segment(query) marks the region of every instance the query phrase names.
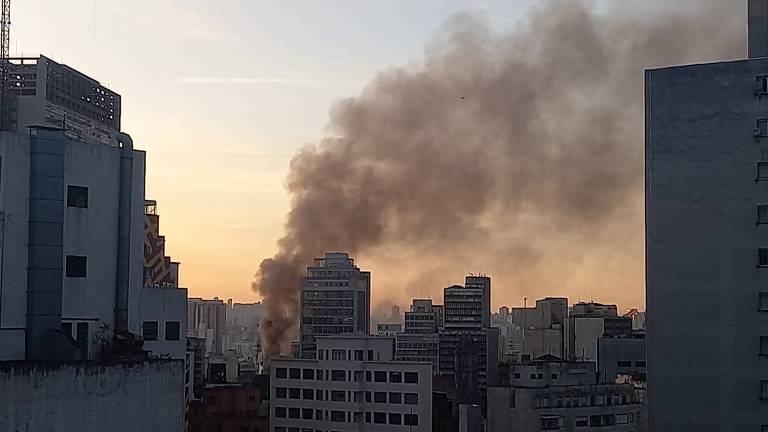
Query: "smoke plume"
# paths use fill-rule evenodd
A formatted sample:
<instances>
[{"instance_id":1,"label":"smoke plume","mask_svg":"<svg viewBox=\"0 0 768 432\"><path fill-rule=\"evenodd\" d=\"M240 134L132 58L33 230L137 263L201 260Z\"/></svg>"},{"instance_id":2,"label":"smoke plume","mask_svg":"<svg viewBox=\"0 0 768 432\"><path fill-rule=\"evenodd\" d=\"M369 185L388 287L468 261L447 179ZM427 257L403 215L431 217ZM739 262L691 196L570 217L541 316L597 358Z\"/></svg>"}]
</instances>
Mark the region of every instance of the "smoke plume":
<instances>
[{"instance_id":1,"label":"smoke plume","mask_svg":"<svg viewBox=\"0 0 768 432\"><path fill-rule=\"evenodd\" d=\"M374 296L408 298L447 287L446 274L479 265L494 277L494 301L512 292L533 296L547 290L622 292L634 288L633 301L642 296L643 230L643 72L645 68L746 56L744 2L740 0L676 1L674 5L639 10L650 2L624 2L610 10L598 11L578 0L550 0L535 8L510 34L496 35L482 17L464 13L451 19L427 49L420 63L382 72L356 97L340 101L332 108L328 137L301 150L292 160L286 185L293 201L277 254L261 263L253 288L261 294L266 315L262 327L267 356L277 354L296 337L299 277L315 256L331 250L348 251L374 273Z\"/></svg>"}]
</instances>

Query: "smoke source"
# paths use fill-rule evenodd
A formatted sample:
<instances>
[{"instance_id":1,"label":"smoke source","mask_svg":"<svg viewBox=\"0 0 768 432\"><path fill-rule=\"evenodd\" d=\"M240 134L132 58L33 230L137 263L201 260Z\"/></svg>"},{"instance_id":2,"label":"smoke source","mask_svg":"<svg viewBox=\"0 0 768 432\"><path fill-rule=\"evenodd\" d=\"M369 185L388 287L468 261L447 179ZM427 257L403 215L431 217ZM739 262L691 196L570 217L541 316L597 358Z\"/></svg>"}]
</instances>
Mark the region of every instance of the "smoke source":
<instances>
[{"instance_id":1,"label":"smoke source","mask_svg":"<svg viewBox=\"0 0 768 432\"><path fill-rule=\"evenodd\" d=\"M331 112L330 136L301 150L292 160L286 185L293 201L277 254L261 263L253 288L261 294L266 314L262 332L267 356L280 354L296 336L299 279L304 268L327 250L342 250L380 265L373 271L377 295L413 297L445 286L450 267L481 264L494 275L494 300L513 291L531 296L547 289L622 291L632 287L635 299L642 297L643 227L643 70L650 67L742 57L746 54L744 1L740 0L681 1L640 12L649 2L616 2L616 8L597 13L589 5L575 0L551 0L534 9L511 34L495 35L481 18L471 15L456 15L427 49L418 65L390 70L377 75L358 97L339 101Z\"/></svg>"}]
</instances>

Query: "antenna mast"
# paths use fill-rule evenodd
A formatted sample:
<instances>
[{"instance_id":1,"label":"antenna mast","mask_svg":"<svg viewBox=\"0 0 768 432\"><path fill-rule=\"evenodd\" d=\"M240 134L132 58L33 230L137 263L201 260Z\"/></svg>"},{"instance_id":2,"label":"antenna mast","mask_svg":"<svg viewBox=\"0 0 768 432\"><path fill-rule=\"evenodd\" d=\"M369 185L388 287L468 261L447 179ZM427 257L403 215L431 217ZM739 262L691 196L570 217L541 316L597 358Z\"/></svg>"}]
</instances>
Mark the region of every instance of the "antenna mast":
<instances>
[{"instance_id":1,"label":"antenna mast","mask_svg":"<svg viewBox=\"0 0 768 432\"><path fill-rule=\"evenodd\" d=\"M10 16L11 0L1 0L0 23L0 62L2 63L0 71L0 84L2 87L0 90L0 131L5 131L9 130L7 110L8 112L8 75L10 64L9 58L10 32L10 27L11 23Z\"/></svg>"}]
</instances>

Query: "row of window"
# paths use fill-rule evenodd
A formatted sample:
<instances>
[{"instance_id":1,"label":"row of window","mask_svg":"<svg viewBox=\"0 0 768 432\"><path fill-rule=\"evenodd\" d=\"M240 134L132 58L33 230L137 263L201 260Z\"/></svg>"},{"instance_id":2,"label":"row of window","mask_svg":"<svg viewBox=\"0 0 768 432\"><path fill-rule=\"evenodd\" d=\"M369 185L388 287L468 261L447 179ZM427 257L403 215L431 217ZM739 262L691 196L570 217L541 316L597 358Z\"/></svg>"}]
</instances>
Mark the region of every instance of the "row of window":
<instances>
[{"instance_id":1,"label":"row of window","mask_svg":"<svg viewBox=\"0 0 768 432\"><path fill-rule=\"evenodd\" d=\"M159 325L158 321L144 321L142 328L142 336L145 341L155 341L159 340ZM176 321L165 321L165 340L170 341L176 341L180 340L180 322Z\"/></svg>"},{"instance_id":2,"label":"row of window","mask_svg":"<svg viewBox=\"0 0 768 432\"><path fill-rule=\"evenodd\" d=\"M597 406L604 406L625 405L633 403L632 398L626 394L613 394L611 395L572 396L559 397L555 399L547 397L535 398L533 400L532 407L537 409L542 408L584 407ZM514 408L515 402L514 395L510 395L510 406Z\"/></svg>"},{"instance_id":3,"label":"row of window","mask_svg":"<svg viewBox=\"0 0 768 432\"><path fill-rule=\"evenodd\" d=\"M364 418L365 423L418 426L418 414L413 414L392 413L380 412L355 412L331 410L325 410L306 408L297 408L275 407L275 418L282 418L327 421L342 423L361 423Z\"/></svg>"},{"instance_id":4,"label":"row of window","mask_svg":"<svg viewBox=\"0 0 768 432\"><path fill-rule=\"evenodd\" d=\"M417 384L419 380L418 372L383 371L356 371L337 369L328 370L318 369L318 370L306 368L302 369L298 368L282 368L278 367L275 371L276 378L281 379L296 379L326 381L342 381L361 382L364 376L366 382L388 383L396 383Z\"/></svg>"},{"instance_id":5,"label":"row of window","mask_svg":"<svg viewBox=\"0 0 768 432\"><path fill-rule=\"evenodd\" d=\"M617 414L582 416L574 418L574 425L576 428L587 427L601 427L632 424L635 421L633 413L625 413L623 414ZM560 416L542 416L540 420L541 430L560 430L565 428L565 419Z\"/></svg>"},{"instance_id":6,"label":"row of window","mask_svg":"<svg viewBox=\"0 0 768 432\"><path fill-rule=\"evenodd\" d=\"M617 362L617 366L620 367L632 367L632 361L626 360L620 360L618 361ZM635 367L646 367L646 361L635 361L634 363Z\"/></svg>"},{"instance_id":7,"label":"row of window","mask_svg":"<svg viewBox=\"0 0 768 432\"><path fill-rule=\"evenodd\" d=\"M332 390L326 390L306 388L294 388L276 387L275 392L276 399L283 399L324 400L336 402L367 402L397 404L418 405L419 401L418 393L356 391Z\"/></svg>"}]
</instances>

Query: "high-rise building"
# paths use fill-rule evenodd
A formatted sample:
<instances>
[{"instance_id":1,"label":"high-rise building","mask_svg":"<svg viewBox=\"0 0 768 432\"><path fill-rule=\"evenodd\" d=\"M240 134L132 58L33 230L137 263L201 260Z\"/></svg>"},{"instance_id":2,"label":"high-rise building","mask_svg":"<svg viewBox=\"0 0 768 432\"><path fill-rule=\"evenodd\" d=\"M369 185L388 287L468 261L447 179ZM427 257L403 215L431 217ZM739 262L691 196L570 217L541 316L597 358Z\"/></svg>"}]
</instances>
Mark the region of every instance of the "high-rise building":
<instances>
[{"instance_id":1,"label":"high-rise building","mask_svg":"<svg viewBox=\"0 0 768 432\"><path fill-rule=\"evenodd\" d=\"M201 337L206 339L206 355L220 356L224 353L223 340L223 336L226 325L226 313L227 307L225 303L216 296L214 299L208 300L200 298L188 298L188 335L195 337Z\"/></svg>"},{"instance_id":2,"label":"high-rise building","mask_svg":"<svg viewBox=\"0 0 768 432\"><path fill-rule=\"evenodd\" d=\"M768 51L768 0L749 0L749 59L663 68L645 71L645 145L647 330L649 431L708 430L726 432L768 429Z\"/></svg>"},{"instance_id":3,"label":"high-rise building","mask_svg":"<svg viewBox=\"0 0 768 432\"><path fill-rule=\"evenodd\" d=\"M438 330L438 311L431 299L414 299L409 311L405 311L405 328L403 332L398 334L396 338L397 349L396 354L398 361L429 362L433 364L433 372L437 372L439 355Z\"/></svg>"},{"instance_id":4,"label":"high-rise building","mask_svg":"<svg viewBox=\"0 0 768 432\"><path fill-rule=\"evenodd\" d=\"M315 258L313 266L307 268L307 274L301 278L300 287L300 349L302 358L315 358L315 337L322 335L349 334L368 334L370 330L370 272L360 270L346 252L327 252L323 258Z\"/></svg>"},{"instance_id":5,"label":"high-rise building","mask_svg":"<svg viewBox=\"0 0 768 432\"><path fill-rule=\"evenodd\" d=\"M465 277L465 288L470 289L479 289L483 291L482 300L482 325L485 327L490 327L491 307L491 278L484 275L475 275L471 274Z\"/></svg>"},{"instance_id":6,"label":"high-rise building","mask_svg":"<svg viewBox=\"0 0 768 432\"><path fill-rule=\"evenodd\" d=\"M56 62L44 56L11 58L8 65L9 106L6 113L6 122L10 125L5 129L24 133L28 126L46 126L64 130L66 135L77 140L92 143L99 143L117 146L120 129L121 111L121 96L102 85L96 80L70 67Z\"/></svg>"}]
</instances>

